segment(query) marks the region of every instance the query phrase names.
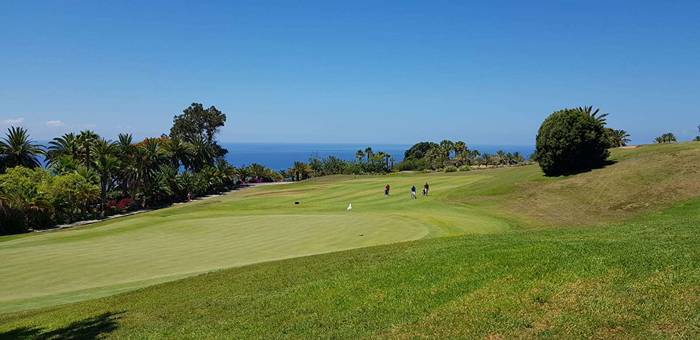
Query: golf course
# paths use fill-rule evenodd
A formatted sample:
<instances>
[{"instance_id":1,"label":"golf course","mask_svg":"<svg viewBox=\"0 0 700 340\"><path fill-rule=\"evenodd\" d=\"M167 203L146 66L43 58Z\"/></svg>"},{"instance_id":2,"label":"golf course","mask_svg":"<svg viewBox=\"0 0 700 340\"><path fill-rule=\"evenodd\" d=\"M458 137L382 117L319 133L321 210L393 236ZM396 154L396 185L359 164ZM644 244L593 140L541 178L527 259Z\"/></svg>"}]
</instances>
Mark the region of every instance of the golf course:
<instances>
[{"instance_id":1,"label":"golf course","mask_svg":"<svg viewBox=\"0 0 700 340\"><path fill-rule=\"evenodd\" d=\"M233 191L219 196L75 228L0 237L0 338L115 336L121 338L173 337L178 338L225 337L352 337L409 338L425 336L450 337L659 337L698 338L700 332L700 142L613 149L609 166L571 176L545 177L537 165L454 172L403 172L384 175L326 176L300 182L261 186ZM408 188L430 183L430 196L411 199ZM391 195L383 195L385 184L391 185Z\"/></svg>"}]
</instances>

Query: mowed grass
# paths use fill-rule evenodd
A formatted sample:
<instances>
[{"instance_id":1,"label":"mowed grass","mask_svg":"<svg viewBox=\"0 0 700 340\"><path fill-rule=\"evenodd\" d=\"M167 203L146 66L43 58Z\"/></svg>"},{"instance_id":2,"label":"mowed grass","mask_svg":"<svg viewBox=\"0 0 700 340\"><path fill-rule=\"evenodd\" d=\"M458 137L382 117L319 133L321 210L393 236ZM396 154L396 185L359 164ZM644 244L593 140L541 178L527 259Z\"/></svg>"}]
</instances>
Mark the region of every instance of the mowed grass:
<instances>
[{"instance_id":1,"label":"mowed grass","mask_svg":"<svg viewBox=\"0 0 700 340\"><path fill-rule=\"evenodd\" d=\"M309 337L413 337L417 336L502 337L558 336L563 337L700 337L700 232L700 190L700 143L614 151L615 165L575 176L545 179L535 166L451 174L407 174L365 177L329 177L292 185L261 187L210 200L185 205L76 230L0 239L1 308L10 311L44 308L0 315L0 332L7 337L37 337L108 334L120 337ZM58 304L109 295L204 272L252 263L258 264L205 274L114 296L54 307ZM408 199L408 187L430 181L434 195L414 201ZM368 246L374 247L264 263L259 262ZM389 182L394 189L391 198L382 197L382 187ZM352 201L353 212L344 209Z\"/></svg>"},{"instance_id":2,"label":"mowed grass","mask_svg":"<svg viewBox=\"0 0 700 340\"><path fill-rule=\"evenodd\" d=\"M119 338L360 338L364 337L395 338L431 337L500 338L527 337L590 338L698 338L700 334L700 236L700 199L623 224L584 228L549 229L431 239L265 263L215 272L119 295L54 308L0 315L0 337L55 337L104 335Z\"/></svg>"},{"instance_id":3,"label":"mowed grass","mask_svg":"<svg viewBox=\"0 0 700 340\"><path fill-rule=\"evenodd\" d=\"M217 269L306 255L447 235L499 232L510 228L509 222L495 217L476 208L451 203L444 198L449 192L472 184L486 176L478 174L460 175L418 174L365 177L342 177L316 180L305 183L254 188L211 199L111 221L84 228L0 239L0 312L42 307L104 296ZM421 186L427 180L435 188L431 196L413 200L409 199L409 185ZM383 197L383 187L387 182L395 188L390 197ZM350 213L345 209L350 202L354 208Z\"/></svg>"}]
</instances>

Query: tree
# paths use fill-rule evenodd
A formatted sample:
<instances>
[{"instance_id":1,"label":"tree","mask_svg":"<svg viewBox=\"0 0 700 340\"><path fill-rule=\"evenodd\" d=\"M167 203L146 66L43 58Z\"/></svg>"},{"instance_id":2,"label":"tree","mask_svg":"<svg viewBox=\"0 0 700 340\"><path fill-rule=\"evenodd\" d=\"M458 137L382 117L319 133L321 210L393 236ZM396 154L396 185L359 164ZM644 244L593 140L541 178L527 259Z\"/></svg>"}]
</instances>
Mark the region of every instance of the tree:
<instances>
[{"instance_id":1,"label":"tree","mask_svg":"<svg viewBox=\"0 0 700 340\"><path fill-rule=\"evenodd\" d=\"M103 217L105 213L107 193L114 188L116 176L119 170L119 162L115 155L116 153L116 145L113 143L104 139L99 139L95 145L95 155L94 168L99 176L100 198L100 209Z\"/></svg>"},{"instance_id":2,"label":"tree","mask_svg":"<svg viewBox=\"0 0 700 340\"><path fill-rule=\"evenodd\" d=\"M700 135L696 136L694 140L695 141L700 142ZM700 134L700 125L697 126L698 130L699 135Z\"/></svg>"},{"instance_id":3,"label":"tree","mask_svg":"<svg viewBox=\"0 0 700 340\"><path fill-rule=\"evenodd\" d=\"M13 127L8 128L6 137L0 140L0 171L3 172L8 168L19 166L31 168L41 167L38 157L44 153L40 145L31 140L27 130L21 127Z\"/></svg>"},{"instance_id":4,"label":"tree","mask_svg":"<svg viewBox=\"0 0 700 340\"><path fill-rule=\"evenodd\" d=\"M223 127L226 121L226 115L213 106L206 109L199 103L192 103L189 107L183 110L183 114L174 116L173 125L170 131L170 138L188 140L198 137L204 137L211 145L214 141L214 137L220 127Z\"/></svg>"},{"instance_id":5,"label":"tree","mask_svg":"<svg viewBox=\"0 0 700 340\"><path fill-rule=\"evenodd\" d=\"M468 149L466 143L462 141L458 141L454 143L455 160L459 166L463 165L467 163L468 155Z\"/></svg>"},{"instance_id":6,"label":"tree","mask_svg":"<svg viewBox=\"0 0 700 340\"><path fill-rule=\"evenodd\" d=\"M78 160L79 150L78 142L74 133L67 133L60 137L57 137L50 141L46 155L47 157L48 165L51 166L64 160L69 157L73 160Z\"/></svg>"},{"instance_id":7,"label":"tree","mask_svg":"<svg viewBox=\"0 0 700 340\"><path fill-rule=\"evenodd\" d=\"M293 165L289 170L290 175L292 176L293 180L298 181L300 181L309 178L309 176L312 170L308 165L303 162L297 161L295 161Z\"/></svg>"},{"instance_id":8,"label":"tree","mask_svg":"<svg viewBox=\"0 0 700 340\"><path fill-rule=\"evenodd\" d=\"M608 114L604 113L599 115L600 111L601 110L597 109L594 110L592 106L589 106L585 107L579 107L573 110L575 111L589 116L595 120L597 122L602 125L606 125L607 123L607 118Z\"/></svg>"},{"instance_id":9,"label":"tree","mask_svg":"<svg viewBox=\"0 0 700 340\"><path fill-rule=\"evenodd\" d=\"M597 116L598 109L593 112L588 108L582 109L565 109L553 113L541 124L536 140L536 158L545 174L549 176L554 176L571 174L601 166L605 163L609 155L610 142L605 129L604 120Z\"/></svg>"},{"instance_id":10,"label":"tree","mask_svg":"<svg viewBox=\"0 0 700 340\"><path fill-rule=\"evenodd\" d=\"M365 155L366 154L362 151L364 150L357 150L355 154L355 157L358 162L360 162L364 159Z\"/></svg>"},{"instance_id":11,"label":"tree","mask_svg":"<svg viewBox=\"0 0 700 340\"><path fill-rule=\"evenodd\" d=\"M371 147L367 147L365 150L365 155L367 158L368 163L373 157L374 155L374 153Z\"/></svg>"},{"instance_id":12,"label":"tree","mask_svg":"<svg viewBox=\"0 0 700 340\"><path fill-rule=\"evenodd\" d=\"M90 130L84 130L79 133L76 137L76 141L78 149L78 157L77 161L81 164L89 169L93 166L94 158L94 154L97 142L100 138L98 134Z\"/></svg>"},{"instance_id":13,"label":"tree","mask_svg":"<svg viewBox=\"0 0 700 340\"><path fill-rule=\"evenodd\" d=\"M404 154L404 159L423 159L428 151L439 146L439 145L433 142L419 142L407 150Z\"/></svg>"},{"instance_id":14,"label":"tree","mask_svg":"<svg viewBox=\"0 0 700 340\"><path fill-rule=\"evenodd\" d=\"M676 136L672 133L668 132L670 133L666 133L656 138L655 137L655 142L659 144L674 143L678 142Z\"/></svg>"},{"instance_id":15,"label":"tree","mask_svg":"<svg viewBox=\"0 0 700 340\"><path fill-rule=\"evenodd\" d=\"M624 130L618 130L609 128L605 128L607 133L610 141L611 147L622 147L627 145L630 141L630 135Z\"/></svg>"},{"instance_id":16,"label":"tree","mask_svg":"<svg viewBox=\"0 0 700 340\"><path fill-rule=\"evenodd\" d=\"M449 160L451 154L455 147L455 143L449 140L446 139L440 142L440 151L443 153L442 158L445 160Z\"/></svg>"}]
</instances>

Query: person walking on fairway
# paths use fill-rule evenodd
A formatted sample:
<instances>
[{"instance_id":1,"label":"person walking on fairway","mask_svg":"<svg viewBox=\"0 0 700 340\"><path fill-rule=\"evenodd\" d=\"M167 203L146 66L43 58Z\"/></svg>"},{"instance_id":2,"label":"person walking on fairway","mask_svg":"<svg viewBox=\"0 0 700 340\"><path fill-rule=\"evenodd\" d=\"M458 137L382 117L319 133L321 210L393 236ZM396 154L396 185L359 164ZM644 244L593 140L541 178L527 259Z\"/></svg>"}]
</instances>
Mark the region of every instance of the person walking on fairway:
<instances>
[{"instance_id":1,"label":"person walking on fairway","mask_svg":"<svg viewBox=\"0 0 700 340\"><path fill-rule=\"evenodd\" d=\"M388 197L390 193L390 185L388 184L386 184L384 192L385 196L387 196Z\"/></svg>"},{"instance_id":2,"label":"person walking on fairway","mask_svg":"<svg viewBox=\"0 0 700 340\"><path fill-rule=\"evenodd\" d=\"M416 190L415 184L413 187L412 185L411 191L411 195L412 199L417 199Z\"/></svg>"},{"instance_id":3,"label":"person walking on fairway","mask_svg":"<svg viewBox=\"0 0 700 340\"><path fill-rule=\"evenodd\" d=\"M429 184L426 182L423 188L423 195L426 196L428 195L429 191Z\"/></svg>"}]
</instances>

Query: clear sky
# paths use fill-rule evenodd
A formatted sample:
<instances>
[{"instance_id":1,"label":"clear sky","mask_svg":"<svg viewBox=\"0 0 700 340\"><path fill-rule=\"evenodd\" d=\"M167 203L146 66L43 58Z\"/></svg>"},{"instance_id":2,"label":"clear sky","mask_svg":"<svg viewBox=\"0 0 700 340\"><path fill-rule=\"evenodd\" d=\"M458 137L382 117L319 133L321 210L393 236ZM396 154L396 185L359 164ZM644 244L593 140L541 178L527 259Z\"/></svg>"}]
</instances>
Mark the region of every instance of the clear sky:
<instances>
[{"instance_id":1,"label":"clear sky","mask_svg":"<svg viewBox=\"0 0 700 340\"><path fill-rule=\"evenodd\" d=\"M560 108L592 104L610 113L609 126L629 130L635 143L646 143L667 130L686 140L696 135L700 117L700 2L694 1L319 1L49 1L0 1L0 128L17 123L29 128L35 139L48 139L69 130L92 129L110 138L126 130L141 138L168 132L173 116L194 101L216 106L229 116L219 139L226 142L301 142L412 143L420 140L461 139L473 144L533 144L538 125L549 113Z\"/></svg>"}]
</instances>

